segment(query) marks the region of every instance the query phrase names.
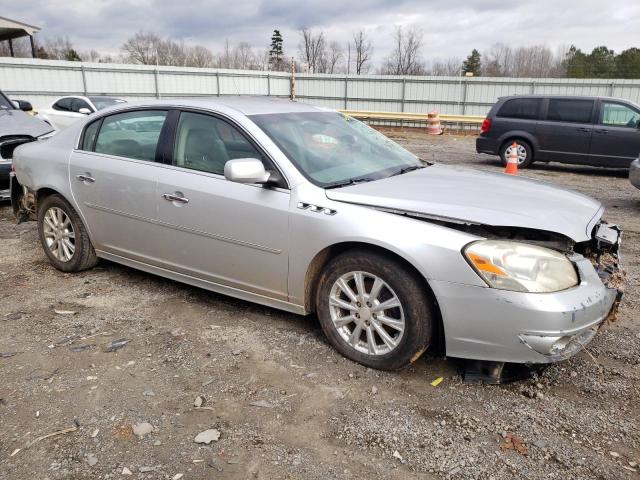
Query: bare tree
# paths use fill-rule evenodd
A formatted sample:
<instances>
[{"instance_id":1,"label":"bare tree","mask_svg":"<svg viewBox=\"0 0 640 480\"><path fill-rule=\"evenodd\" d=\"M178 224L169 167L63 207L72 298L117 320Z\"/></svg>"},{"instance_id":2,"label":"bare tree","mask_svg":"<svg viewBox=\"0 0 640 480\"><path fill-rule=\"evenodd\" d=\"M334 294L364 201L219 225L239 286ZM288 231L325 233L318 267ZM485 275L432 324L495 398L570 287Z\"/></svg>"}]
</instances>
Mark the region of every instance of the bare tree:
<instances>
[{"instance_id":1,"label":"bare tree","mask_svg":"<svg viewBox=\"0 0 640 480\"><path fill-rule=\"evenodd\" d=\"M214 66L214 57L211 51L205 47L197 45L188 50L190 51L188 53L187 65L193 67L205 68Z\"/></svg>"},{"instance_id":2,"label":"bare tree","mask_svg":"<svg viewBox=\"0 0 640 480\"><path fill-rule=\"evenodd\" d=\"M302 37L299 47L300 58L302 62L306 64L310 72L320 72L325 70L323 62L326 61L326 49L324 33L321 31L316 34L306 27L299 30Z\"/></svg>"},{"instance_id":3,"label":"bare tree","mask_svg":"<svg viewBox=\"0 0 640 480\"><path fill-rule=\"evenodd\" d=\"M339 73L344 56L344 51L342 46L338 42L334 41L329 44L329 45L326 57L326 67L325 72L330 74Z\"/></svg>"},{"instance_id":4,"label":"bare tree","mask_svg":"<svg viewBox=\"0 0 640 480\"><path fill-rule=\"evenodd\" d=\"M155 64L158 59L158 49L162 40L159 36L153 33L140 31L126 41L121 48L127 60L136 63L148 65Z\"/></svg>"},{"instance_id":5,"label":"bare tree","mask_svg":"<svg viewBox=\"0 0 640 480\"><path fill-rule=\"evenodd\" d=\"M365 31L361 30L353 34L353 42L355 57L354 61L355 65L355 72L359 75L368 71L369 67L368 62L369 62L373 52L373 46Z\"/></svg>"},{"instance_id":6,"label":"bare tree","mask_svg":"<svg viewBox=\"0 0 640 480\"><path fill-rule=\"evenodd\" d=\"M537 45L513 48L507 45L498 43L492 46L485 54L485 61L483 65L483 74L487 76L502 77L559 77L567 74L563 62L567 49L560 49L556 54L544 45Z\"/></svg>"},{"instance_id":7,"label":"bare tree","mask_svg":"<svg viewBox=\"0 0 640 480\"><path fill-rule=\"evenodd\" d=\"M234 48L233 55L233 68L240 69L256 69L256 57L254 52L251 46L248 42L241 42Z\"/></svg>"},{"instance_id":8,"label":"bare tree","mask_svg":"<svg viewBox=\"0 0 640 480\"><path fill-rule=\"evenodd\" d=\"M451 57L443 60L439 59L432 61L429 71L429 75L440 76L460 76L462 69L462 60L457 57Z\"/></svg>"},{"instance_id":9,"label":"bare tree","mask_svg":"<svg viewBox=\"0 0 640 480\"><path fill-rule=\"evenodd\" d=\"M413 26L406 29L401 26L395 28L394 37L393 50L385 60L381 70L383 74L402 75L420 75L425 73L425 67L422 58L421 50L423 45L423 31L417 27Z\"/></svg>"}]
</instances>

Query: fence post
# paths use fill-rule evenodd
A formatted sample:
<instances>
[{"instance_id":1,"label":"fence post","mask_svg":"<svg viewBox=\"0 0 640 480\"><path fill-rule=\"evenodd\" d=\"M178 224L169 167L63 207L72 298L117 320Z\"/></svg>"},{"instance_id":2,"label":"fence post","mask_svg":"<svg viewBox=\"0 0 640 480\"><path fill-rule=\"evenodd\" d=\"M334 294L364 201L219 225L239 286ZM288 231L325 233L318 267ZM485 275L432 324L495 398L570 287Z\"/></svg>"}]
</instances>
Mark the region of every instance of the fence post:
<instances>
[{"instance_id":1,"label":"fence post","mask_svg":"<svg viewBox=\"0 0 640 480\"><path fill-rule=\"evenodd\" d=\"M348 76L345 76L344 83L344 109L347 110L348 110Z\"/></svg>"},{"instance_id":2,"label":"fence post","mask_svg":"<svg viewBox=\"0 0 640 480\"><path fill-rule=\"evenodd\" d=\"M88 92L87 85L85 69L84 65L81 65L81 71L83 87L83 92L84 96L87 96Z\"/></svg>"},{"instance_id":3,"label":"fence post","mask_svg":"<svg viewBox=\"0 0 640 480\"><path fill-rule=\"evenodd\" d=\"M461 115L465 115L466 108L467 96L468 80L465 78L462 83L463 85L461 99Z\"/></svg>"},{"instance_id":4,"label":"fence post","mask_svg":"<svg viewBox=\"0 0 640 480\"><path fill-rule=\"evenodd\" d=\"M156 99L160 99L159 82L159 72L157 68L155 69L154 70L154 77L155 91L155 95Z\"/></svg>"},{"instance_id":5,"label":"fence post","mask_svg":"<svg viewBox=\"0 0 640 480\"><path fill-rule=\"evenodd\" d=\"M535 94L536 82L534 81L532 81L530 87L530 94L533 95Z\"/></svg>"},{"instance_id":6,"label":"fence post","mask_svg":"<svg viewBox=\"0 0 640 480\"><path fill-rule=\"evenodd\" d=\"M402 82L402 88L401 107L401 112L405 113L406 87L406 78L403 77Z\"/></svg>"},{"instance_id":7,"label":"fence post","mask_svg":"<svg viewBox=\"0 0 640 480\"><path fill-rule=\"evenodd\" d=\"M614 96L615 82L611 82L609 86L609 96L612 97Z\"/></svg>"},{"instance_id":8,"label":"fence post","mask_svg":"<svg viewBox=\"0 0 640 480\"><path fill-rule=\"evenodd\" d=\"M219 97L221 95L220 88L220 81L219 72L217 71L215 72L216 82L216 95Z\"/></svg>"},{"instance_id":9,"label":"fence post","mask_svg":"<svg viewBox=\"0 0 640 480\"><path fill-rule=\"evenodd\" d=\"M271 96L271 78L269 73L267 73L267 96Z\"/></svg>"}]
</instances>

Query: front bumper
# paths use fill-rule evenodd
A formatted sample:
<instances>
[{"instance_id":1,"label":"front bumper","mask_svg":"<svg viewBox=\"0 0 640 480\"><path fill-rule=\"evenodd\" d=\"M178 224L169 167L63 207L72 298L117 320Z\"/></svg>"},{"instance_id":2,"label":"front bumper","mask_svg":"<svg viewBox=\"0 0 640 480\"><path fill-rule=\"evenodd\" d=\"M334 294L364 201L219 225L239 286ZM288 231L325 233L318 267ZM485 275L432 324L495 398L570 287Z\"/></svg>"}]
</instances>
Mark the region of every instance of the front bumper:
<instances>
[{"instance_id":1,"label":"front bumper","mask_svg":"<svg viewBox=\"0 0 640 480\"><path fill-rule=\"evenodd\" d=\"M598 328L617 305L619 294L617 289L605 286L591 261L580 255L575 255L572 259L577 267L581 281L579 285L567 290L548 294L514 292L467 285L436 281L430 283L438 302L443 319L447 356L469 359L504 362L537 364L554 362L568 358L582 349L595 335Z\"/></svg>"}]
</instances>

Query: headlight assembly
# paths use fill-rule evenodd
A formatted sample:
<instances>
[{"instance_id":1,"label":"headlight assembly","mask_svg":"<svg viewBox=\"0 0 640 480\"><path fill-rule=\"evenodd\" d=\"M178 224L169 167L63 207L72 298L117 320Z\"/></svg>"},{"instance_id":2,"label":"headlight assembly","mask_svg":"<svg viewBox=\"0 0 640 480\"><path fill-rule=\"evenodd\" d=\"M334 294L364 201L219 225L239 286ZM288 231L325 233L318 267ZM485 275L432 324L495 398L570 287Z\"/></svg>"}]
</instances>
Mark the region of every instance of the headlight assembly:
<instances>
[{"instance_id":1,"label":"headlight assembly","mask_svg":"<svg viewBox=\"0 0 640 480\"><path fill-rule=\"evenodd\" d=\"M579 281L574 265L563 254L547 248L517 242L494 240L473 242L463 250L464 255L477 272L487 283L491 287L504 290L537 293L544 293L560 291L577 285Z\"/></svg>"}]
</instances>

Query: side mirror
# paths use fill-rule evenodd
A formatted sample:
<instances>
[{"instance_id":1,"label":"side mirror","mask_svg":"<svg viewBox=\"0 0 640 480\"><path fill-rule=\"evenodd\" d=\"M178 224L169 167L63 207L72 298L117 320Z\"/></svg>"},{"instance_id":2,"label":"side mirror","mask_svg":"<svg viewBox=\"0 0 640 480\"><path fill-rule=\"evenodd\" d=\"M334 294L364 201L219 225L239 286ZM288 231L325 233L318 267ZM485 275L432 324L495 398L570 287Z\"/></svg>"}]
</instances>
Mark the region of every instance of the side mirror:
<instances>
[{"instance_id":1,"label":"side mirror","mask_svg":"<svg viewBox=\"0 0 640 480\"><path fill-rule=\"evenodd\" d=\"M266 183L269 179L270 174L265 169L261 160L253 158L242 158L227 161L224 168L224 174L226 179L233 182L250 184L257 183Z\"/></svg>"},{"instance_id":2,"label":"side mirror","mask_svg":"<svg viewBox=\"0 0 640 480\"><path fill-rule=\"evenodd\" d=\"M78 113L86 115L90 115L92 112L89 108L83 107L78 110Z\"/></svg>"},{"instance_id":3,"label":"side mirror","mask_svg":"<svg viewBox=\"0 0 640 480\"><path fill-rule=\"evenodd\" d=\"M23 111L28 112L33 110L33 107L31 103L27 101L23 100L13 100L14 105L19 109Z\"/></svg>"}]
</instances>

